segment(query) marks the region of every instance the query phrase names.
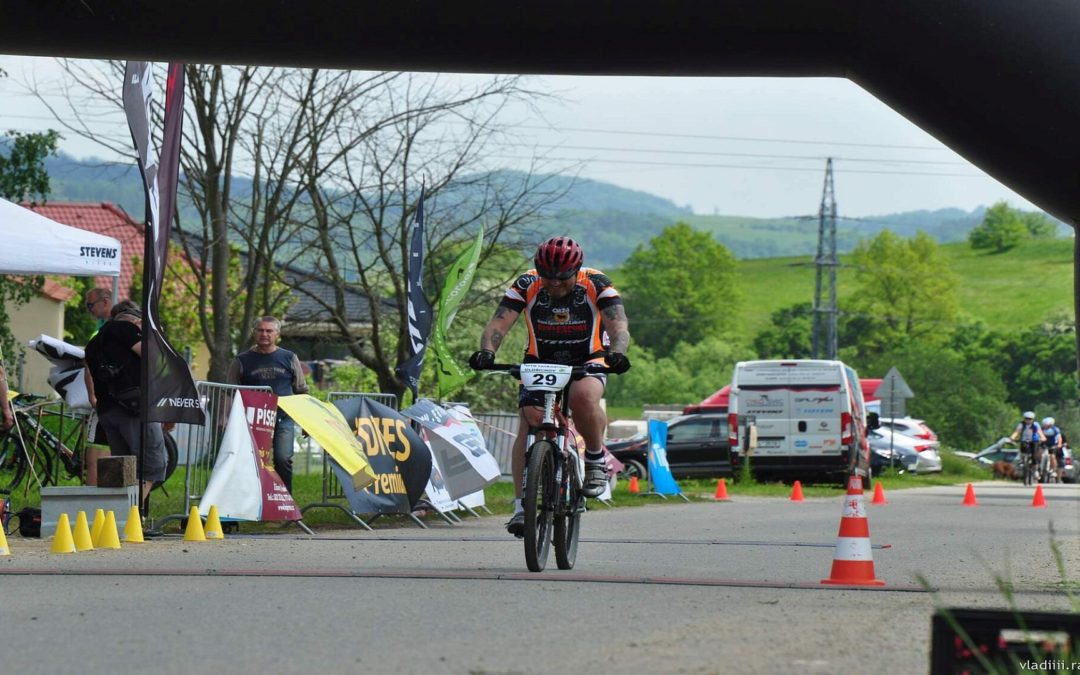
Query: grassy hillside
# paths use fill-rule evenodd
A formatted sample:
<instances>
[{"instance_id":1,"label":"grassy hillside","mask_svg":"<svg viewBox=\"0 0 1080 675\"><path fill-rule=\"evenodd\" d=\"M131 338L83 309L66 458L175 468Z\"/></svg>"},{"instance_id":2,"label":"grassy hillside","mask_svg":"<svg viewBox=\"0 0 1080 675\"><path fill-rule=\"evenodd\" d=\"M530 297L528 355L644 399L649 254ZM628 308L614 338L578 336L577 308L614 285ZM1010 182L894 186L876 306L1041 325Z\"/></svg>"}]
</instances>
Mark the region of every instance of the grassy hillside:
<instances>
[{"instance_id":1,"label":"grassy hillside","mask_svg":"<svg viewBox=\"0 0 1080 675\"><path fill-rule=\"evenodd\" d=\"M992 254L973 251L967 243L943 244L942 250L950 261L952 269L960 278L960 298L962 311L969 318L982 320L991 327L1006 330L1014 330L1034 324L1052 315L1072 316L1072 238L1063 238L1049 241L1027 242L1006 253ZM752 336L768 323L770 314L779 308L813 300L815 273L811 257L742 260L738 263L745 299L745 315L741 328L745 335ZM850 268L841 267L838 273L838 292L841 304L855 291L854 275ZM848 256L841 256L842 263L848 262Z\"/></svg>"}]
</instances>

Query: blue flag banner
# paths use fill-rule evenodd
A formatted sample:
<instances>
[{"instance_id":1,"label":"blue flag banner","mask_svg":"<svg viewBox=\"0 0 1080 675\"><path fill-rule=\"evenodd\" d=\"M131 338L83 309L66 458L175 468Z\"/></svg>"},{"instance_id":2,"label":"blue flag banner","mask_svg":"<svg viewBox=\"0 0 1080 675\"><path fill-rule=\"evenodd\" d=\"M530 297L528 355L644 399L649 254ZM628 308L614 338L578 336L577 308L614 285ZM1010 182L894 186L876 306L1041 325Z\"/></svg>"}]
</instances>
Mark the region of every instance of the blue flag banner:
<instances>
[{"instance_id":1,"label":"blue flag banner","mask_svg":"<svg viewBox=\"0 0 1080 675\"><path fill-rule=\"evenodd\" d=\"M679 495L681 491L671 472L666 453L668 427L665 421L650 419L648 423L649 438L650 442L648 453L648 470L653 492L664 495Z\"/></svg>"},{"instance_id":2,"label":"blue flag banner","mask_svg":"<svg viewBox=\"0 0 1080 675\"><path fill-rule=\"evenodd\" d=\"M416 400L428 340L432 327L432 309L425 295L423 286L424 222L424 192L422 188L411 231L411 245L409 255L406 261L407 293L407 358L394 369L397 377L406 384Z\"/></svg>"}]
</instances>

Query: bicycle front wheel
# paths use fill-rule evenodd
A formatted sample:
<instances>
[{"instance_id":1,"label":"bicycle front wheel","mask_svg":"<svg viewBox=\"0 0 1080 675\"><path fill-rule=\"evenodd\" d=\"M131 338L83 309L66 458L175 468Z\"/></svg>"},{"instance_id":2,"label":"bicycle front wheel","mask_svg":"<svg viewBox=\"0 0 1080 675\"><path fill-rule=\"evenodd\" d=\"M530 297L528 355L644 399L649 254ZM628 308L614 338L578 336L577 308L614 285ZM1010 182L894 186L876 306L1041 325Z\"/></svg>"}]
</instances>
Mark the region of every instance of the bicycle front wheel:
<instances>
[{"instance_id":1,"label":"bicycle front wheel","mask_svg":"<svg viewBox=\"0 0 1080 675\"><path fill-rule=\"evenodd\" d=\"M553 536L557 567L564 570L573 569L576 560L582 512L584 508L585 498L579 493L578 464L574 458L563 463L565 467L562 488L565 492L559 502L559 508L555 518Z\"/></svg>"},{"instance_id":2,"label":"bicycle front wheel","mask_svg":"<svg viewBox=\"0 0 1080 675\"><path fill-rule=\"evenodd\" d=\"M556 481L556 446L549 441L544 440L534 443L529 452L525 490L523 500L525 520L524 540L526 561L529 571L538 572L544 570L550 547L553 515L558 495L558 485Z\"/></svg>"},{"instance_id":3,"label":"bicycle front wheel","mask_svg":"<svg viewBox=\"0 0 1080 675\"><path fill-rule=\"evenodd\" d=\"M0 444L0 490L11 491L20 484L26 472L27 462L26 455L22 441L17 433L9 432Z\"/></svg>"}]
</instances>

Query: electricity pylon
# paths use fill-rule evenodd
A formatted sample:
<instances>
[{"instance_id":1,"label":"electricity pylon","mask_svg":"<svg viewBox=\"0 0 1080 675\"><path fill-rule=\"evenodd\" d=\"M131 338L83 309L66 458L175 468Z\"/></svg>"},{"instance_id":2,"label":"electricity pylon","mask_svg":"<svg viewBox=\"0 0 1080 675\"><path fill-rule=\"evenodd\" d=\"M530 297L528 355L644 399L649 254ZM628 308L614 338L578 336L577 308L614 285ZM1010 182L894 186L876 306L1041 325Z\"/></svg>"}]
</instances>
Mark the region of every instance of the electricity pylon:
<instances>
[{"instance_id":1,"label":"electricity pylon","mask_svg":"<svg viewBox=\"0 0 1080 675\"><path fill-rule=\"evenodd\" d=\"M827 159L824 189L819 213L819 233L817 253L815 260L816 273L813 309L813 357L833 360L837 359L837 322L838 312L837 303L836 272L838 265L836 242L836 219L837 209L835 197L832 166L832 157Z\"/></svg>"}]
</instances>

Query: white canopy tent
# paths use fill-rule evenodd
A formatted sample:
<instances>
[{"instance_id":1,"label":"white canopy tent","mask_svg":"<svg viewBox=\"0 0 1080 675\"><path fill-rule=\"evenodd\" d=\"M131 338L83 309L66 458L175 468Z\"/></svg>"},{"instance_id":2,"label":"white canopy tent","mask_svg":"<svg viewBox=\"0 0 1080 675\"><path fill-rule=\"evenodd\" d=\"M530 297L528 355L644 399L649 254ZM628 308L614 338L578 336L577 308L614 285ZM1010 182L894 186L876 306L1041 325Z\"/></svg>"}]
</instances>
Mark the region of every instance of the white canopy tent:
<instances>
[{"instance_id":1,"label":"white canopy tent","mask_svg":"<svg viewBox=\"0 0 1080 675\"><path fill-rule=\"evenodd\" d=\"M119 277L121 265L120 243L117 239L62 224L0 198L0 274L58 274L78 276L106 276Z\"/></svg>"}]
</instances>

